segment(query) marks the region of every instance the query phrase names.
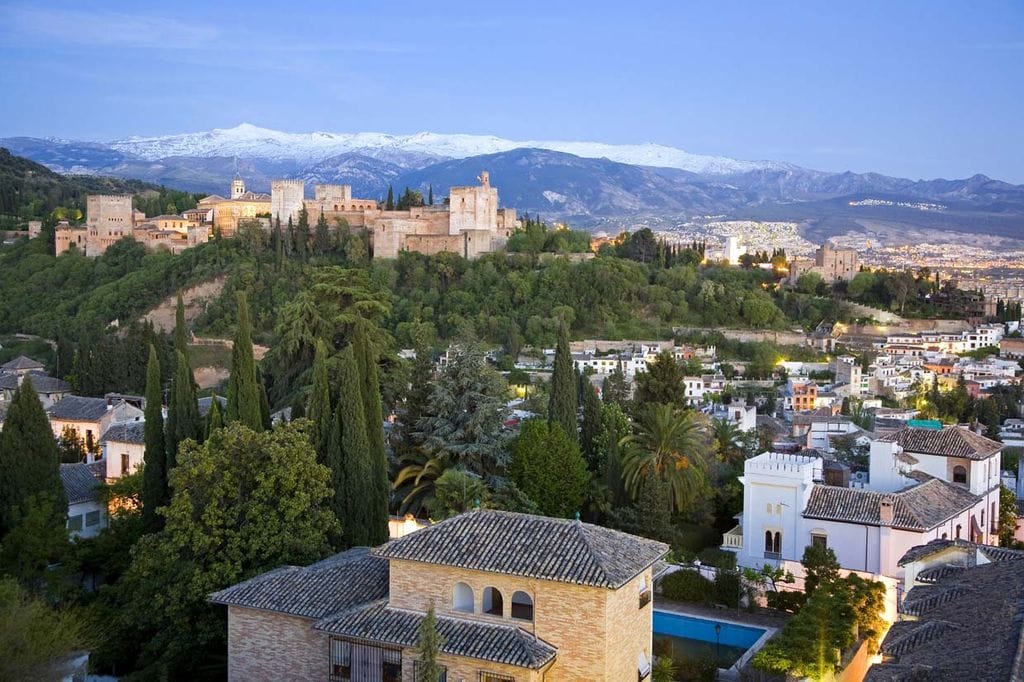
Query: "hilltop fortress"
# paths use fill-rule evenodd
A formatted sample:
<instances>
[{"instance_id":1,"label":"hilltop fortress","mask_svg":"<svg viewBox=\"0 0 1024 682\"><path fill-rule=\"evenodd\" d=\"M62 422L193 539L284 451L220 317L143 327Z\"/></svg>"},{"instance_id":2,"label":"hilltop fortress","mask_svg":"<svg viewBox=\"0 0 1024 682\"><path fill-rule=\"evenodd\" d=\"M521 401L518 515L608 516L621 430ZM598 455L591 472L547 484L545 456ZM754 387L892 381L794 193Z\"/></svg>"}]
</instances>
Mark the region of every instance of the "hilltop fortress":
<instances>
[{"instance_id":1,"label":"hilltop fortress","mask_svg":"<svg viewBox=\"0 0 1024 682\"><path fill-rule=\"evenodd\" d=\"M237 177L232 181L229 198L211 194L199 201L197 207L180 215L148 218L132 208L131 195L89 195L87 206L87 219L85 228L59 224L56 235L56 251L58 255L74 247L90 256L101 255L112 244L125 237L131 237L151 248L165 247L176 252L208 240L213 231L228 236L234 235L243 221L256 220L268 231L277 219L284 225L297 222L304 209L311 227L323 216L333 226L347 224L349 230L367 230L375 258L395 258L402 250L430 254L450 252L471 258L503 248L507 239L519 224L514 209L500 208L497 189L491 186L488 171L483 171L476 186L452 187L445 205L416 206L400 210L385 210L377 200L353 198L350 185L315 184L313 198L306 198L304 180L273 180L270 195L247 191L243 180Z\"/></svg>"}]
</instances>

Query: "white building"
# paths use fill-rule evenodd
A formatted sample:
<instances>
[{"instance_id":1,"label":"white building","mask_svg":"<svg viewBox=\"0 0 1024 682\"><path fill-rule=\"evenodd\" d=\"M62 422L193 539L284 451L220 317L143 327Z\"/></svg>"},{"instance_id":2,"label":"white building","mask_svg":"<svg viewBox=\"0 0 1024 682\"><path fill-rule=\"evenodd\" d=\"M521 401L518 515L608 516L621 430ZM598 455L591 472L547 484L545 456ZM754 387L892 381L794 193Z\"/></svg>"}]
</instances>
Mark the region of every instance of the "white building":
<instances>
[{"instance_id":1,"label":"white building","mask_svg":"<svg viewBox=\"0 0 1024 682\"><path fill-rule=\"evenodd\" d=\"M145 451L145 422L131 422L115 424L106 430L103 442L103 460L105 468L105 479L110 480L115 480L133 472L143 463Z\"/></svg>"},{"instance_id":2,"label":"white building","mask_svg":"<svg viewBox=\"0 0 1024 682\"><path fill-rule=\"evenodd\" d=\"M102 528L107 526L107 510L99 494L101 485L100 477L102 474L101 463L89 464L88 463L60 464L60 473L68 503L67 528L72 537L92 537L98 534Z\"/></svg>"},{"instance_id":3,"label":"white building","mask_svg":"<svg viewBox=\"0 0 1024 682\"><path fill-rule=\"evenodd\" d=\"M799 561L806 546L816 543L832 548L843 568L900 578L901 570L897 563L908 549L935 539L961 538L984 543L996 541L1001 444L955 426L940 429L906 428L872 442L869 485L861 489L823 484L823 460L817 456L767 452L747 461L741 482L744 486L744 510L739 525L724 536L723 548L736 552L739 565L751 567L782 561Z\"/></svg>"}]
</instances>

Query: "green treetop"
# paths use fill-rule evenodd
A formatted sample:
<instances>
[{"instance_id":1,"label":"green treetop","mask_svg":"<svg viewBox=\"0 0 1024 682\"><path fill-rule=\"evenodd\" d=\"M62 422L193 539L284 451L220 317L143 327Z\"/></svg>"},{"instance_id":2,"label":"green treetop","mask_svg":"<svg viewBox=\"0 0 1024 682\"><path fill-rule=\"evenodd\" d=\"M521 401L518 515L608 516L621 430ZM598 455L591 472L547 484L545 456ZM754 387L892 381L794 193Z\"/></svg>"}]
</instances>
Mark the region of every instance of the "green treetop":
<instances>
[{"instance_id":1,"label":"green treetop","mask_svg":"<svg viewBox=\"0 0 1024 682\"><path fill-rule=\"evenodd\" d=\"M345 542L347 546L367 546L375 543L379 509L375 503L376 489L373 479L373 467L362 397L360 377L353 347L349 345L340 354L340 373L338 385L338 401L335 413L335 422L330 441L332 466L337 467L332 478L335 485L335 498L334 505L345 532Z\"/></svg>"},{"instance_id":2,"label":"green treetop","mask_svg":"<svg viewBox=\"0 0 1024 682\"><path fill-rule=\"evenodd\" d=\"M167 457L162 410L162 396L160 366L155 348L151 345L149 351L149 360L147 368L144 438L145 442L143 480L140 493L144 526L151 531L157 530L163 525L155 510L166 505L169 499L166 462Z\"/></svg>"},{"instance_id":3,"label":"green treetop","mask_svg":"<svg viewBox=\"0 0 1024 682\"><path fill-rule=\"evenodd\" d=\"M261 412L261 400L252 345L252 332L247 298L243 290L237 293L237 325L232 352L232 363L227 392L227 406L226 423L239 422L256 431L263 430L263 420Z\"/></svg>"},{"instance_id":4,"label":"green treetop","mask_svg":"<svg viewBox=\"0 0 1024 682\"><path fill-rule=\"evenodd\" d=\"M201 440L204 430L199 414L194 382L187 357L176 349L175 354L175 367L171 382L168 406L168 417L165 437L167 452L167 471L173 469L176 464L177 454L180 443L187 439Z\"/></svg>"},{"instance_id":5,"label":"green treetop","mask_svg":"<svg viewBox=\"0 0 1024 682\"><path fill-rule=\"evenodd\" d=\"M360 380L360 391L363 403L369 449L367 453L370 466L371 495L367 501L371 508L370 545L382 544L388 540L388 513L390 490L388 462L384 444L383 421L380 386L378 376L378 352L369 339L366 327L369 323L361 318L355 325L352 345Z\"/></svg>"},{"instance_id":6,"label":"green treetop","mask_svg":"<svg viewBox=\"0 0 1024 682\"><path fill-rule=\"evenodd\" d=\"M577 386L570 349L568 331L564 322L560 325L551 383L551 391L549 399L549 421L558 424L569 438L574 441L578 440L577 427Z\"/></svg>"},{"instance_id":7,"label":"green treetop","mask_svg":"<svg viewBox=\"0 0 1024 682\"><path fill-rule=\"evenodd\" d=\"M512 459L509 466L509 475L518 487L547 515L568 518L581 510L590 478L586 464L580 453L578 445L567 436L559 424L535 419L525 422L513 447Z\"/></svg>"},{"instance_id":8,"label":"green treetop","mask_svg":"<svg viewBox=\"0 0 1024 682\"><path fill-rule=\"evenodd\" d=\"M27 375L23 382L14 392L0 436L0 496L0 538L10 530L16 519L26 513L30 497L44 497L55 501L62 520L66 510L66 498L60 474L59 453L49 422L30 379Z\"/></svg>"}]
</instances>

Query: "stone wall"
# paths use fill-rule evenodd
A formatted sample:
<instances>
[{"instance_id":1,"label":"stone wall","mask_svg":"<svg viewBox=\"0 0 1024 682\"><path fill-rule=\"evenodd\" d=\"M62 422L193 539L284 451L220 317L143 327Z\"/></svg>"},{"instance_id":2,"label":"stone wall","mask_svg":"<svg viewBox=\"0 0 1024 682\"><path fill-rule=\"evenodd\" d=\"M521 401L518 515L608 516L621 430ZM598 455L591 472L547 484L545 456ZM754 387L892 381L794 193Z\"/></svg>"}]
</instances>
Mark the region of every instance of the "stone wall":
<instances>
[{"instance_id":1,"label":"stone wall","mask_svg":"<svg viewBox=\"0 0 1024 682\"><path fill-rule=\"evenodd\" d=\"M329 674L330 658L328 637L325 633L313 630L313 620L265 611L232 606L228 610L228 679L232 682L247 682L253 680L326 680Z\"/></svg>"},{"instance_id":2,"label":"stone wall","mask_svg":"<svg viewBox=\"0 0 1024 682\"><path fill-rule=\"evenodd\" d=\"M271 184L271 206L270 210L272 219L279 218L283 227L290 217L295 222L304 204L304 180L274 180Z\"/></svg>"}]
</instances>

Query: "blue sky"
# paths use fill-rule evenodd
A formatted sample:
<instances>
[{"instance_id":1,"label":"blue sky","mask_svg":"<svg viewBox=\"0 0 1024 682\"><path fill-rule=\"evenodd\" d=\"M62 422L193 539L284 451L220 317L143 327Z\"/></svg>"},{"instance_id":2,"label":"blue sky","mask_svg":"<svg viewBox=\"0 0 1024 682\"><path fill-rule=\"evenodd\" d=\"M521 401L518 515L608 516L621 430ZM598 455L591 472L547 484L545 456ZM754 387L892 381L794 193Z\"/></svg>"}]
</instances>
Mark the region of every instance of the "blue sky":
<instances>
[{"instance_id":1,"label":"blue sky","mask_svg":"<svg viewBox=\"0 0 1024 682\"><path fill-rule=\"evenodd\" d=\"M843 2L551 2L480 0L476 2L127 2L0 2L0 7L0 136L27 135L99 140L230 127L243 122L290 131L467 132L515 138L592 140L615 143L657 142L700 153L787 161L822 170L874 171L912 178L965 177L978 172L1024 184L1024 5L1023 1L955 3L951 1Z\"/></svg>"}]
</instances>

